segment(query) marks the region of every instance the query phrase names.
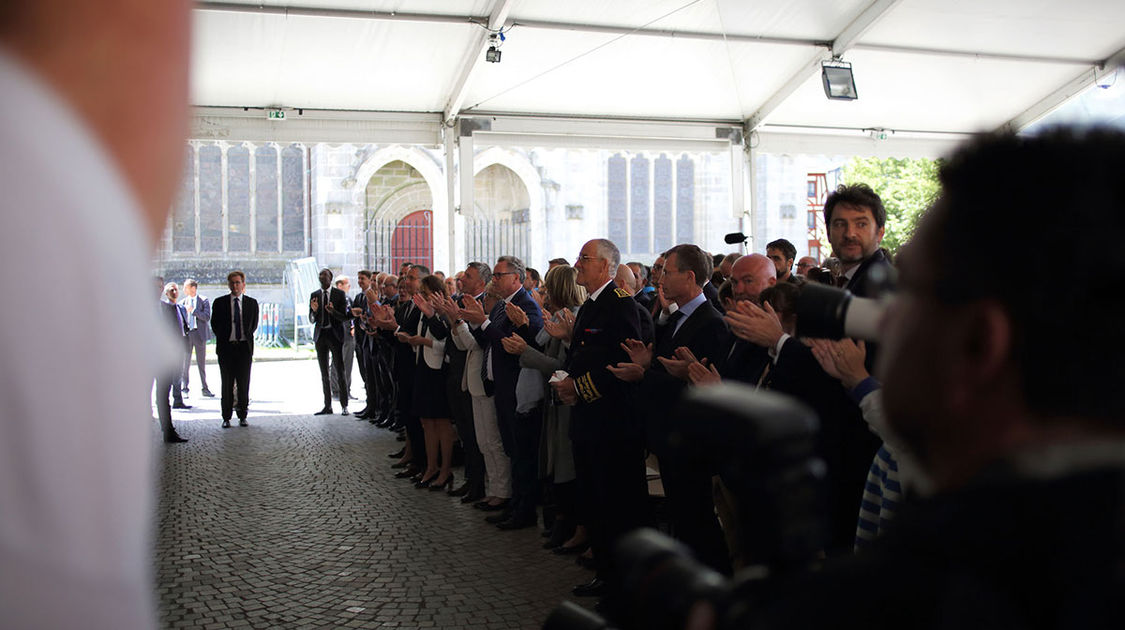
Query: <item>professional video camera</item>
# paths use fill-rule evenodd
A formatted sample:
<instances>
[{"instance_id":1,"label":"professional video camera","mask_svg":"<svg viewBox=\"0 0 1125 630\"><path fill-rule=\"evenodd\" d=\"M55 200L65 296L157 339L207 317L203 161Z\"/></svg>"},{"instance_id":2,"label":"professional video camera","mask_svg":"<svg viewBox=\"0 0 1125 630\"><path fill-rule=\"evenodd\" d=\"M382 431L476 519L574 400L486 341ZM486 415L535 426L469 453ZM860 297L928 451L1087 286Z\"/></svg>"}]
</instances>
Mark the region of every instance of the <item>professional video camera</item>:
<instances>
[{"instance_id":1,"label":"professional video camera","mask_svg":"<svg viewBox=\"0 0 1125 630\"><path fill-rule=\"evenodd\" d=\"M636 530L620 542L615 552L616 581L604 601L607 619L567 601L555 609L543 626L545 630L591 630L600 628L645 629L682 628L699 603L708 602L715 615L717 629L738 627L753 610L755 601L779 577L806 572L816 561L824 543L823 500L824 463L815 455L817 421L814 412L789 397L736 384L725 384L688 393L677 410L678 416L692 419L679 425L668 441L680 457L711 461L737 502L735 508L738 535L746 557L753 566L730 580L697 562L683 545L653 530Z\"/></svg>"}]
</instances>

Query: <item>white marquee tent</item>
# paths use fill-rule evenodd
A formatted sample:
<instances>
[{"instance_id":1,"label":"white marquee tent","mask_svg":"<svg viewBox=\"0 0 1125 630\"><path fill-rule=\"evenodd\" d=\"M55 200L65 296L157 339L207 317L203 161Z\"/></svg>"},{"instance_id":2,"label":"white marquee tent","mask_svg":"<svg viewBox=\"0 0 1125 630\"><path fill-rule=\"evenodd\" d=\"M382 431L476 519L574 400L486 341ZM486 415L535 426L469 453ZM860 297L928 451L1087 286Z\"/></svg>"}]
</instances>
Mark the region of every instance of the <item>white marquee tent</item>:
<instances>
[{"instance_id":1,"label":"white marquee tent","mask_svg":"<svg viewBox=\"0 0 1125 630\"><path fill-rule=\"evenodd\" d=\"M197 109L192 137L315 142L399 142L446 146L451 201L454 196L454 155L471 156L474 135L480 144L641 147L751 148L759 151L939 156L970 133L999 128L1022 129L1094 84L1109 80L1125 60L1125 2L1118 0L595 0L236 0L231 2L196 2L192 97ZM833 102L823 96L820 62L835 58L853 64L859 99ZM503 33L500 63L484 61L491 35ZM267 120L269 109L282 109L286 121ZM462 182L460 193L471 195L471 183ZM745 175L734 173L736 191Z\"/></svg>"}]
</instances>

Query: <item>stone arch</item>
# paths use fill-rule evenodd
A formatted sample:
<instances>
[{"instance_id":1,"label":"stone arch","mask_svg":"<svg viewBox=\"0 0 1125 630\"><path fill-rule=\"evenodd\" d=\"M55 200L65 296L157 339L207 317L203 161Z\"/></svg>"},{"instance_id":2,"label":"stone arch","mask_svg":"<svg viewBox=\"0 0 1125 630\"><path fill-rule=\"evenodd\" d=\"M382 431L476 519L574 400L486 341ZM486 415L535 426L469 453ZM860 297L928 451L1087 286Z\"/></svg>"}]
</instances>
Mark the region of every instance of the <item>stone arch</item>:
<instances>
[{"instance_id":1,"label":"stone arch","mask_svg":"<svg viewBox=\"0 0 1125 630\"><path fill-rule=\"evenodd\" d=\"M380 148L367 157L357 170L353 187L353 201L361 207L366 207L365 197L368 183L378 170L391 162L400 161L415 169L422 177L428 190L433 214L433 241L434 263L448 259L451 245L449 239L450 211L445 186L445 176L442 167L434 157L419 147L399 145L391 145ZM400 219L410 213L403 206L397 205L383 209L389 212L402 212L401 216L388 215L387 218Z\"/></svg>"},{"instance_id":2,"label":"stone arch","mask_svg":"<svg viewBox=\"0 0 1125 630\"><path fill-rule=\"evenodd\" d=\"M533 266L546 253L546 219L545 196L541 177L538 170L531 162L527 154L510 148L494 146L481 151L474 156L473 165L474 177L486 168L495 164L503 166L514 172L526 188L529 198L529 214L530 234L528 259L525 264Z\"/></svg>"}]
</instances>

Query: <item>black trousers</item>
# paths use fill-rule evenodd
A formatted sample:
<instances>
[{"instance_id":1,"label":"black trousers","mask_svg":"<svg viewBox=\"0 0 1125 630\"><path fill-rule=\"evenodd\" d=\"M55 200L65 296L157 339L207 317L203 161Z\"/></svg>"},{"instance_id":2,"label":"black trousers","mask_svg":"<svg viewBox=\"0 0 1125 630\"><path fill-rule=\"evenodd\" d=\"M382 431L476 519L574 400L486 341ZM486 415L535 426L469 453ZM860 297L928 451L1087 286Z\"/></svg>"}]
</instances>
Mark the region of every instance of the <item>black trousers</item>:
<instances>
[{"instance_id":1,"label":"black trousers","mask_svg":"<svg viewBox=\"0 0 1125 630\"><path fill-rule=\"evenodd\" d=\"M338 383L346 383L343 365L342 341L336 339L334 335L327 331L321 331L315 343L317 358L321 374L325 408L330 408L332 399L332 388L329 367L329 357L330 355ZM348 394L345 388L340 388L339 397L342 408L347 408Z\"/></svg>"},{"instance_id":2,"label":"black trousers","mask_svg":"<svg viewBox=\"0 0 1125 630\"><path fill-rule=\"evenodd\" d=\"M683 542L694 551L698 559L722 574L731 575L732 569L724 535L715 513L712 484L713 473L705 462L691 461L669 455L659 457L661 477L667 500L673 536Z\"/></svg>"},{"instance_id":3,"label":"black trousers","mask_svg":"<svg viewBox=\"0 0 1125 630\"><path fill-rule=\"evenodd\" d=\"M368 347L371 343L365 334L356 332L354 338L356 343L354 348L356 360L358 362L361 378L366 386L368 379L368 360L370 353Z\"/></svg>"},{"instance_id":4,"label":"black trousers","mask_svg":"<svg viewBox=\"0 0 1125 630\"><path fill-rule=\"evenodd\" d=\"M574 440L573 445L578 493L580 520L587 526L599 578L609 578L612 571L610 563L613 547L627 532L650 523L648 508L643 445L641 439L633 440Z\"/></svg>"},{"instance_id":5,"label":"black trousers","mask_svg":"<svg viewBox=\"0 0 1125 630\"><path fill-rule=\"evenodd\" d=\"M171 404L169 400L170 390L176 389L178 395L179 373L175 373L166 373L157 377L155 381L155 393L158 417L164 438L167 439L177 434L171 420Z\"/></svg>"},{"instance_id":6,"label":"black trousers","mask_svg":"<svg viewBox=\"0 0 1125 630\"><path fill-rule=\"evenodd\" d=\"M516 413L511 427L513 439L513 452L511 456L514 507L513 515L518 518L535 518L535 511L540 499L541 491L538 475L539 469L539 449L543 418L543 409L541 405L525 413Z\"/></svg>"},{"instance_id":7,"label":"black trousers","mask_svg":"<svg viewBox=\"0 0 1125 630\"><path fill-rule=\"evenodd\" d=\"M230 420L232 416L232 410L241 419L245 419L248 411L249 389L252 359L252 348L249 341L228 342L217 345L216 350L221 379L221 414L223 420ZM237 409L235 408L234 393L236 386L238 393Z\"/></svg>"},{"instance_id":8,"label":"black trousers","mask_svg":"<svg viewBox=\"0 0 1125 630\"><path fill-rule=\"evenodd\" d=\"M412 413L412 399L414 387L414 366L400 357L396 361L397 392L396 409L399 416L399 420L404 426L411 448L412 464L417 468L424 470L427 466L426 449L423 429L419 417Z\"/></svg>"},{"instance_id":9,"label":"black trousers","mask_svg":"<svg viewBox=\"0 0 1125 630\"><path fill-rule=\"evenodd\" d=\"M470 494L480 494L484 492L485 473L483 456L478 446L475 433L471 396L467 391L461 390L461 375L451 370L446 381L446 394L453 420L455 424L462 447L465 460L465 476Z\"/></svg>"}]
</instances>

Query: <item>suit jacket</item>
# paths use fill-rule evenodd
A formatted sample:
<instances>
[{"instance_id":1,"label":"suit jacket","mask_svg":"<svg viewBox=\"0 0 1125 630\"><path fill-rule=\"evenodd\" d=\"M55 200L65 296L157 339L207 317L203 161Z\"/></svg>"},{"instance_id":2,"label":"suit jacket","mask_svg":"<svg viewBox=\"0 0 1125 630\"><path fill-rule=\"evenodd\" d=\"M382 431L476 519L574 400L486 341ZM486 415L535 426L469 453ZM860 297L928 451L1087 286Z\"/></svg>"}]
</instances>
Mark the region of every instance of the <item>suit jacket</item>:
<instances>
[{"instance_id":1,"label":"suit jacket","mask_svg":"<svg viewBox=\"0 0 1125 630\"><path fill-rule=\"evenodd\" d=\"M216 337L216 352L225 351L231 342L232 326L233 318L231 308L231 294L217 297L212 305L211 327ZM241 310L243 335L249 346L251 357L254 349L253 337L257 327L259 319L258 303L255 299L244 294L241 301L242 305Z\"/></svg>"},{"instance_id":2,"label":"suit jacket","mask_svg":"<svg viewBox=\"0 0 1125 630\"><path fill-rule=\"evenodd\" d=\"M172 335L177 339L183 339L188 333L187 315L186 310L183 306L168 302L160 301L161 313Z\"/></svg>"},{"instance_id":3,"label":"suit jacket","mask_svg":"<svg viewBox=\"0 0 1125 630\"><path fill-rule=\"evenodd\" d=\"M369 348L368 344L367 335L363 328L357 321L353 321L353 332L356 346L362 348ZM365 312L367 311L367 301L366 296L363 292L359 292L353 299L351 303L351 308L358 308ZM354 320L354 317L348 316Z\"/></svg>"},{"instance_id":4,"label":"suit jacket","mask_svg":"<svg viewBox=\"0 0 1125 630\"><path fill-rule=\"evenodd\" d=\"M641 334L641 341L646 344L655 342L655 325L653 316L643 304L634 297L634 301L638 312L638 318Z\"/></svg>"},{"instance_id":5,"label":"suit jacket","mask_svg":"<svg viewBox=\"0 0 1125 630\"><path fill-rule=\"evenodd\" d=\"M209 300L205 297L197 294L195 298L195 308L193 313L189 314L189 318L194 317L196 321L196 327L197 333L205 341L210 338L210 333L211 305ZM179 304L186 309L187 305L193 299L188 296L180 300Z\"/></svg>"},{"instance_id":6,"label":"suit jacket","mask_svg":"<svg viewBox=\"0 0 1125 630\"><path fill-rule=\"evenodd\" d=\"M626 291L619 290L611 280L595 300L588 300L579 310L574 326L570 349L564 368L574 380L579 398L572 412L571 438L578 441L638 440L642 437L636 411L632 407L631 395L633 386L618 379L605 368L609 365L629 361L628 355L620 346L627 338L640 339L641 333L636 303Z\"/></svg>"},{"instance_id":7,"label":"suit jacket","mask_svg":"<svg viewBox=\"0 0 1125 630\"><path fill-rule=\"evenodd\" d=\"M321 303L317 311L313 311L311 306L313 298L322 299L323 292L319 290L313 292L310 296L309 320L314 324L314 341L318 340L323 331L329 330L337 342L342 343L346 335L345 322L350 321L350 313L346 294L341 290L331 286L329 290L329 301L333 306L335 313L328 313L325 304ZM326 321L330 325L327 329L322 326Z\"/></svg>"},{"instance_id":8,"label":"suit jacket","mask_svg":"<svg viewBox=\"0 0 1125 630\"><path fill-rule=\"evenodd\" d=\"M485 352L467 323L462 321L450 332L456 348L464 352L465 356L461 387L463 391L467 391L473 396L487 396L488 393L482 379L481 374ZM464 304L464 295L460 304Z\"/></svg>"},{"instance_id":9,"label":"suit jacket","mask_svg":"<svg viewBox=\"0 0 1125 630\"><path fill-rule=\"evenodd\" d=\"M671 358L678 347L688 347L699 360L706 359L708 365L717 364L724 356L727 328L723 317L709 301L704 301L682 323L677 330L672 320L657 327L651 369L646 372L641 387L641 393L646 409L646 436L650 449L659 455L666 451L667 437L677 421L670 413L687 387L687 382L669 374L657 357Z\"/></svg>"},{"instance_id":10,"label":"suit jacket","mask_svg":"<svg viewBox=\"0 0 1125 630\"><path fill-rule=\"evenodd\" d=\"M482 347L488 347L492 362L492 370L496 396L501 400L514 402L516 385L520 369L518 356L509 354L504 350L501 340L517 332L527 340L529 344L535 344L534 337L542 327L542 313L538 304L522 286L512 297L511 302L526 313L529 321L528 325L517 329L507 317L504 301L498 302L490 314L488 327L473 328L472 333Z\"/></svg>"},{"instance_id":11,"label":"suit jacket","mask_svg":"<svg viewBox=\"0 0 1125 630\"><path fill-rule=\"evenodd\" d=\"M725 309L719 296L717 286L716 288L712 282L708 281L703 287L703 291L708 301L721 313L725 313Z\"/></svg>"},{"instance_id":12,"label":"suit jacket","mask_svg":"<svg viewBox=\"0 0 1125 630\"><path fill-rule=\"evenodd\" d=\"M879 290L893 288L893 268L883 250L879 249L865 260L861 262L858 268L844 287L855 295L860 297L875 298L879 297Z\"/></svg>"}]
</instances>

